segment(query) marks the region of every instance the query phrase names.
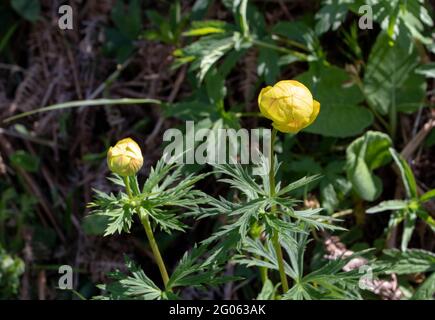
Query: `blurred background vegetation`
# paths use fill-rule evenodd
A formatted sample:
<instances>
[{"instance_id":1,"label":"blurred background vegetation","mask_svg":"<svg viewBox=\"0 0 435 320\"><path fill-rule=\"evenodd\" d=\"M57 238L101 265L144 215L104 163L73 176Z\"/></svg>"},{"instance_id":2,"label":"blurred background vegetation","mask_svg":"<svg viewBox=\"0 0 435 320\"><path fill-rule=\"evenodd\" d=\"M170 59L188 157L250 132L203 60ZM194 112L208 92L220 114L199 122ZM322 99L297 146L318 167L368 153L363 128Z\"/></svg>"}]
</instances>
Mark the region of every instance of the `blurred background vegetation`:
<instances>
[{"instance_id":1,"label":"blurred background vegetation","mask_svg":"<svg viewBox=\"0 0 435 320\"><path fill-rule=\"evenodd\" d=\"M69 264L75 269L74 290L87 298L99 293L95 285L107 280L107 272L125 268L123 253L135 258L151 276L157 272L151 266L150 250L139 227L133 228L131 236L102 237L106 221L86 218L93 188L111 192L105 160L107 147L118 139L130 136L139 142L144 153L145 169L140 172L143 179L162 153L162 133L169 128L184 128L184 120L194 120L197 128L253 128L270 126L258 113L257 96L262 87L283 79L296 79L307 85L321 104L321 111L316 123L296 136L281 135L278 158L283 161L282 178L286 182L310 174L323 174L322 180L294 195L303 198L305 207L323 207L329 215L342 218L347 231L335 234L352 251L375 247L374 256L386 255L390 273L396 273L404 297L432 298L435 285L434 235L435 141L434 79L435 75L434 2L419 0L312 0L252 0L141 1L137 0L11 0L0 3L0 299L68 299L77 297L71 292L57 289L59 265ZM192 223L188 234L160 235L158 240L170 269L184 251L205 238L223 222L218 219ZM227 273L241 275L249 279L208 292L185 290L184 298L252 298L259 289L249 282L253 269L228 264ZM92 100L102 98L157 99L163 104L83 106L36 114L14 121L4 122L8 117L47 106L77 100ZM307 268L315 269L325 261L325 234L317 234L306 255ZM232 199L234 193L210 176L197 187L210 194ZM73 10L73 30L61 30L58 26L59 6L69 4ZM361 29L358 25L361 15L358 8L369 3L373 13L373 29ZM211 170L192 166L189 170Z\"/></svg>"}]
</instances>

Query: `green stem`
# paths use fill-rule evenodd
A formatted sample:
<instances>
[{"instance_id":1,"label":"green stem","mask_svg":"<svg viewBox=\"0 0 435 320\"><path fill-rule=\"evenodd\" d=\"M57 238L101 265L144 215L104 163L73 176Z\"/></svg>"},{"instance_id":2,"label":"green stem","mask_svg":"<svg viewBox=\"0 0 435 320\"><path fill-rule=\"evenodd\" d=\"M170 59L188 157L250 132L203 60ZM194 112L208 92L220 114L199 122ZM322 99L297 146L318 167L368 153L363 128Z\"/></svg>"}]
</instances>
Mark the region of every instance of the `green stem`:
<instances>
[{"instance_id":1,"label":"green stem","mask_svg":"<svg viewBox=\"0 0 435 320\"><path fill-rule=\"evenodd\" d=\"M153 253L153 255L157 264L164 284L165 289L167 289L167 285L169 280L169 277L162 257L153 233L149 219L148 214L141 211L139 207L136 207L135 209L145 230L149 243ZM124 177L124 180L127 194L130 199L132 199L133 195L131 190L129 177Z\"/></svg>"},{"instance_id":2,"label":"green stem","mask_svg":"<svg viewBox=\"0 0 435 320\"><path fill-rule=\"evenodd\" d=\"M148 216L147 214L141 214L140 219L143 225L152 250L154 256L157 264L159 268L165 288L167 289L167 285L169 280L169 277L163 260L161 255L156 241L153 234Z\"/></svg>"},{"instance_id":3,"label":"green stem","mask_svg":"<svg viewBox=\"0 0 435 320\"><path fill-rule=\"evenodd\" d=\"M272 242L277 256L278 265L282 287L284 293L286 293L289 289L287 278L284 269L284 262L282 250L279 242L279 238L278 231L274 230L272 238ZM275 180L274 157L274 148L275 140L277 133L276 129L273 127L272 134L270 152L270 157L269 162L270 160L269 181L269 194L272 199L275 195ZM277 214L276 209L276 205L272 205L271 210L271 214Z\"/></svg>"}]
</instances>

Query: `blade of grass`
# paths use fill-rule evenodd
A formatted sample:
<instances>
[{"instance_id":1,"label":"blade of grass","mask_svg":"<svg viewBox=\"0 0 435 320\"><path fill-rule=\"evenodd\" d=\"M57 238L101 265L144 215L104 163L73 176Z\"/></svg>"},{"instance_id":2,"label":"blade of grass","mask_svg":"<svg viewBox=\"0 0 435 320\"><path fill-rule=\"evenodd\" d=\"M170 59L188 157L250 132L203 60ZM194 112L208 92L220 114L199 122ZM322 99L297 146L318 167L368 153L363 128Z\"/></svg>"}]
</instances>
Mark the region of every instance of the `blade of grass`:
<instances>
[{"instance_id":1,"label":"blade of grass","mask_svg":"<svg viewBox=\"0 0 435 320\"><path fill-rule=\"evenodd\" d=\"M161 101L153 99L137 99L123 98L121 99L105 99L85 100L73 101L52 105L45 107L40 108L19 114L5 119L3 122L6 123L32 115L45 112L64 109L71 108L86 106L92 106L109 105L118 104L122 105L131 104L161 104Z\"/></svg>"}]
</instances>

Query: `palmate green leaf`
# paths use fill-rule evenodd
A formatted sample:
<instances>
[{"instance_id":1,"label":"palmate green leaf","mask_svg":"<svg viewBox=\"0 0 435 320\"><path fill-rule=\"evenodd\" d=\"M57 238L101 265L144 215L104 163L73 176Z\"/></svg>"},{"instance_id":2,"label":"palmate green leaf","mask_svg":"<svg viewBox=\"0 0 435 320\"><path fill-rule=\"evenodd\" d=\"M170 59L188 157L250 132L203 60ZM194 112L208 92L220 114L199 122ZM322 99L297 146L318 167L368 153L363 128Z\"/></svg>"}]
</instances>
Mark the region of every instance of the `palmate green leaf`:
<instances>
[{"instance_id":1,"label":"palmate green leaf","mask_svg":"<svg viewBox=\"0 0 435 320\"><path fill-rule=\"evenodd\" d=\"M413 199L417 198L418 194L417 193L417 186L414 175L411 168L403 157L399 154L393 148L389 148L389 150L394 160L400 171L402 179L402 181L404 185L408 199Z\"/></svg>"},{"instance_id":2,"label":"palmate green leaf","mask_svg":"<svg viewBox=\"0 0 435 320\"><path fill-rule=\"evenodd\" d=\"M372 201L379 197L382 191L382 183L380 179L372 173L374 170L384 165L390 161L391 157L388 149L392 144L390 137L384 133L372 131L368 131L362 136L353 141L348 147L346 151L347 164L346 165L347 175L352 184L354 189L362 199L369 201Z\"/></svg>"},{"instance_id":3,"label":"palmate green leaf","mask_svg":"<svg viewBox=\"0 0 435 320\"><path fill-rule=\"evenodd\" d=\"M277 257L276 252L270 239L266 239L264 244L258 239L254 240L250 238L246 238L243 242L242 248L243 252L248 254L251 256L243 255L236 255L233 259L236 263L250 267L264 267L273 270L279 270ZM284 260L284 267L285 273L293 279L297 279L297 274L288 263ZM289 245L295 247L295 242L294 239ZM284 240L288 243L288 237Z\"/></svg>"},{"instance_id":4,"label":"palmate green leaf","mask_svg":"<svg viewBox=\"0 0 435 320\"><path fill-rule=\"evenodd\" d=\"M102 296L93 297L94 299L101 300L101 299L120 300L128 299L131 300L159 300L164 298L163 292L157 287L151 279L146 276L142 269L126 256L125 258L129 275L118 271L113 272L109 274L109 277L115 281L103 286L104 292Z\"/></svg>"},{"instance_id":5,"label":"palmate green leaf","mask_svg":"<svg viewBox=\"0 0 435 320\"><path fill-rule=\"evenodd\" d=\"M284 295L283 299L361 299L360 290L358 285L361 275L358 269L351 270L346 272L341 270L347 263L354 258L366 255L373 250L370 249L358 252L348 257L343 257L340 259L329 261L324 265L318 269L302 277L302 273L299 281L295 282L295 285ZM303 265L303 255L304 251L301 251L299 259L302 271ZM378 269L373 268L373 273L378 273Z\"/></svg>"},{"instance_id":6,"label":"palmate green leaf","mask_svg":"<svg viewBox=\"0 0 435 320\"><path fill-rule=\"evenodd\" d=\"M267 229L269 227L268 234L273 234L274 231L277 231L280 237L287 240L285 241L295 246L296 244L293 235L296 232L305 232L299 225L286 220L283 220L275 215L266 214L268 215L264 215L264 222Z\"/></svg>"},{"instance_id":7,"label":"palmate green leaf","mask_svg":"<svg viewBox=\"0 0 435 320\"><path fill-rule=\"evenodd\" d=\"M151 168L147 179L144 184L142 189L142 193L148 193L161 191L163 187L159 187L159 183L160 183L166 178L168 182L165 183L166 186L170 182L174 182L178 178L180 171L176 171L168 178L169 172L178 166L175 164L171 164L167 163L162 159L160 159L155 166Z\"/></svg>"},{"instance_id":8,"label":"palmate green leaf","mask_svg":"<svg viewBox=\"0 0 435 320\"><path fill-rule=\"evenodd\" d=\"M93 209L92 213L98 215L108 217L107 226L104 235L108 235L124 231L129 233L133 219L133 214L139 210L141 215L145 214L150 216L153 222L160 226L162 230L168 233L174 230L180 231L184 231L185 226L180 220L184 215L179 212L181 208L186 214L190 211L195 211L200 203L207 201L207 199L202 192L194 189L194 184L198 181L206 176L205 174L182 176L181 172L182 168L180 164L166 163L162 158L151 170L148 179L145 181L141 192L136 177L128 177L133 196L133 199L122 193L116 196L95 190L95 199L87 206ZM115 174L110 180L120 186L124 187L124 180Z\"/></svg>"},{"instance_id":9,"label":"palmate green leaf","mask_svg":"<svg viewBox=\"0 0 435 320\"><path fill-rule=\"evenodd\" d=\"M366 213L369 214L377 213L387 211L392 211L404 209L408 206L408 201L400 200L389 200L381 202L377 205L366 210Z\"/></svg>"},{"instance_id":10,"label":"palmate green leaf","mask_svg":"<svg viewBox=\"0 0 435 320\"><path fill-rule=\"evenodd\" d=\"M116 196L113 194L107 194L101 191L94 189L95 196L93 202L87 204L89 208L93 209L89 217L96 216L105 217L104 225L106 226L104 236L110 235L116 233L129 232L133 219L134 211L128 206L126 195L120 193Z\"/></svg>"},{"instance_id":11,"label":"palmate green leaf","mask_svg":"<svg viewBox=\"0 0 435 320\"><path fill-rule=\"evenodd\" d=\"M232 207L230 211L222 212L220 213L235 219L222 227L219 231L215 232L212 236L205 240L203 243L209 243L213 241L217 240L236 230L240 238L236 246L240 246L242 242L246 240L251 225L253 221L258 220L258 215L260 211L264 211L266 206L268 205L268 202L262 199L256 199L242 204L232 204Z\"/></svg>"},{"instance_id":12,"label":"palmate green leaf","mask_svg":"<svg viewBox=\"0 0 435 320\"><path fill-rule=\"evenodd\" d=\"M133 211L128 208L116 208L109 211L104 212L100 212L96 211L95 214L100 214L108 217L109 221L106 229L104 235L105 236L111 235L117 232L117 233L121 234L122 231L129 233L133 219Z\"/></svg>"},{"instance_id":13,"label":"palmate green leaf","mask_svg":"<svg viewBox=\"0 0 435 320\"><path fill-rule=\"evenodd\" d=\"M283 210L284 213L290 217L296 219L300 222L304 222L308 226L314 228L318 230L347 230L339 226L333 224L333 222L337 222L341 220L330 217L318 214L319 212L323 211L323 208L312 209L300 210L294 210L288 207L287 210Z\"/></svg>"},{"instance_id":14,"label":"palmate green leaf","mask_svg":"<svg viewBox=\"0 0 435 320\"><path fill-rule=\"evenodd\" d=\"M166 210L160 210L156 208L151 209L153 210L144 210L146 215L147 214L150 216L154 222L158 224L162 230L170 234L173 229L179 231L184 232L187 226L180 221L176 213Z\"/></svg>"},{"instance_id":15,"label":"palmate green leaf","mask_svg":"<svg viewBox=\"0 0 435 320\"><path fill-rule=\"evenodd\" d=\"M190 252L186 252L181 259L172 274L167 285L168 289L172 289L185 286L192 287L204 287L208 285L215 286L229 281L233 281L239 279L238 277L231 277L221 276L218 274L222 271L222 267L217 264L213 259L201 259L208 250L206 246L195 247Z\"/></svg>"},{"instance_id":16,"label":"palmate green leaf","mask_svg":"<svg viewBox=\"0 0 435 320\"><path fill-rule=\"evenodd\" d=\"M256 182L251 176L247 168L239 164L229 165L225 164L221 165L217 164L218 165L214 165L215 173L220 174L225 174L231 178L223 178L218 181L224 182L237 189L241 191L249 199L255 199L261 196L266 196L266 193L260 188Z\"/></svg>"},{"instance_id":17,"label":"palmate green leaf","mask_svg":"<svg viewBox=\"0 0 435 320\"><path fill-rule=\"evenodd\" d=\"M295 79L305 84L312 92L314 98L321 103L321 110L318 117L315 122L303 131L334 137L346 137L358 135L373 123L373 115L368 109L357 106L364 98L359 88L355 85L350 86L345 83L349 81L349 77L345 70L332 66L327 67L318 63L312 63L309 70Z\"/></svg>"},{"instance_id":18,"label":"palmate green leaf","mask_svg":"<svg viewBox=\"0 0 435 320\"><path fill-rule=\"evenodd\" d=\"M384 272L390 274L390 273L403 274L422 273L426 272L435 271L435 254L428 251L423 250L419 249L409 249L404 252L397 249L385 249L383 252L383 256L378 260L374 262L374 267L384 269Z\"/></svg>"},{"instance_id":19,"label":"palmate green leaf","mask_svg":"<svg viewBox=\"0 0 435 320\"><path fill-rule=\"evenodd\" d=\"M322 267L306 275L291 288L288 292L284 294L283 299L294 299L300 300L304 299L308 300L315 299L361 299L358 284L361 275L357 269L346 272L342 271L342 268L346 265L349 260L359 254L356 254L348 258L330 261Z\"/></svg>"}]
</instances>

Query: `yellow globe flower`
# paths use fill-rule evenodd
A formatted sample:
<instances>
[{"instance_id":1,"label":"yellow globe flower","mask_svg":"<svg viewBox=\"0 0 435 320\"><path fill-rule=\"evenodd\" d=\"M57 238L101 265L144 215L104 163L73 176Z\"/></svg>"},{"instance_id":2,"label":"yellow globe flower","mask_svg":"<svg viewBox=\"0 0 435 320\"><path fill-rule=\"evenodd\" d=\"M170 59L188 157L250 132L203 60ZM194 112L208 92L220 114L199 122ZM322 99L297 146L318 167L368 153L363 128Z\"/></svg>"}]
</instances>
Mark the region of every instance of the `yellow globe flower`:
<instances>
[{"instance_id":1,"label":"yellow globe flower","mask_svg":"<svg viewBox=\"0 0 435 320\"><path fill-rule=\"evenodd\" d=\"M141 150L139 146L135 141L130 138L126 138L117 142L115 146L109 148L107 155L107 161L109 169L113 172L123 177L135 175L141 168L143 164L143 159Z\"/></svg>"},{"instance_id":2,"label":"yellow globe flower","mask_svg":"<svg viewBox=\"0 0 435 320\"><path fill-rule=\"evenodd\" d=\"M267 118L273 121L273 127L282 132L296 133L314 122L320 111L320 103L313 99L312 95L308 88L298 81L292 80L285 80L277 82L274 86L269 86L261 90L258 98L258 102L261 113Z\"/></svg>"}]
</instances>

